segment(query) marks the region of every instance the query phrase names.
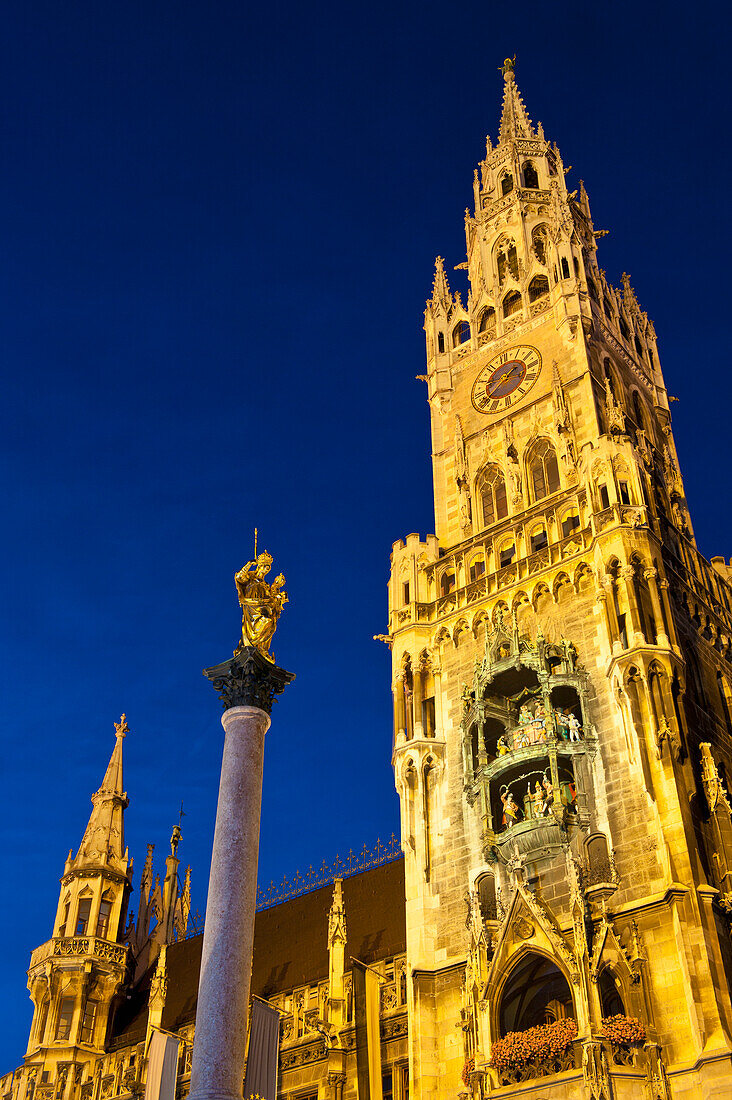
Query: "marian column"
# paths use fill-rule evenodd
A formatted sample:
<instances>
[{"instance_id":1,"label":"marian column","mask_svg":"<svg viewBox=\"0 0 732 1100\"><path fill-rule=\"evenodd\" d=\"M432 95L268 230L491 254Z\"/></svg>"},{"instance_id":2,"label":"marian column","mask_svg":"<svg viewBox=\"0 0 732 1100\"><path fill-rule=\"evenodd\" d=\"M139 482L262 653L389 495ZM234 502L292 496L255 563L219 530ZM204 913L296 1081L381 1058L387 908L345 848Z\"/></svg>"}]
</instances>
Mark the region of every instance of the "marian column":
<instances>
[{"instance_id":1,"label":"marian column","mask_svg":"<svg viewBox=\"0 0 732 1100\"><path fill-rule=\"evenodd\" d=\"M268 647L287 596L282 589L284 577L281 573L271 584L265 580L273 560L265 551L246 564L235 576L242 614L242 640L232 658L205 671L223 702L224 745L203 942L189 1100L241 1100L242 1095L255 914L264 745L274 698L295 676L276 665Z\"/></svg>"}]
</instances>

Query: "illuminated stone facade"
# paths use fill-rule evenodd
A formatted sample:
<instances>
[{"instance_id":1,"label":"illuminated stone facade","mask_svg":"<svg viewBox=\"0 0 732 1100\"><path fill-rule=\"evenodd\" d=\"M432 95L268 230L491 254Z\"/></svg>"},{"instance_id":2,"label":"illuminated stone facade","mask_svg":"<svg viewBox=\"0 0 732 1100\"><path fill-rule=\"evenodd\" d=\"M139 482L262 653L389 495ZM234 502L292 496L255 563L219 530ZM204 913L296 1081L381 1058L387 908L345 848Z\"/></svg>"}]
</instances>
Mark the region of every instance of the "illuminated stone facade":
<instances>
[{"instance_id":1,"label":"illuminated stone facade","mask_svg":"<svg viewBox=\"0 0 732 1100\"><path fill-rule=\"evenodd\" d=\"M529 119L508 61L499 138L474 174L474 211L466 213L468 297L452 294L441 258L425 313L428 400L431 412L436 535L411 535L393 545L387 640L393 661L395 779L401 802L403 856L257 913L252 988L282 1011L279 1094L292 1100L357 1100L350 956L374 966L383 976L381 1023L384 1100L508 1097L670 1100L732 1097L731 1010L732 818L725 782L732 764L732 572L721 558L705 561L696 548L676 453L654 329L625 276L620 292L608 283L596 260L597 239L584 186L568 194L560 152ZM188 933L189 877L179 883L176 829L162 885L153 878L151 848L141 874L136 919L126 918L133 871L123 839L122 739L123 722L79 852L65 866L52 938L33 952L28 976L35 1011L24 1064L0 1079L1 1100L138 1100L144 1091L147 1038L157 1026L181 1039L177 1099L184 1100L189 1086L202 936Z\"/></svg>"},{"instance_id":2,"label":"illuminated stone facade","mask_svg":"<svg viewBox=\"0 0 732 1100\"><path fill-rule=\"evenodd\" d=\"M393 546L389 599L394 701L394 771L400 797L405 861L412 1095L426 1098L491 1095L551 1097L713 1097L732 1096L729 917L732 910L730 810L722 780L732 765L732 589L724 559L705 560L696 548L677 459L655 332L626 277L617 291L597 265L597 239L585 186L568 193L561 153L530 120L507 61L501 131L474 175L474 210L466 212L468 300L452 292L440 257L425 314L427 395L431 414L436 536L412 534ZM534 1027L548 1026L558 1045L552 1056L542 1054Z\"/></svg>"}]
</instances>

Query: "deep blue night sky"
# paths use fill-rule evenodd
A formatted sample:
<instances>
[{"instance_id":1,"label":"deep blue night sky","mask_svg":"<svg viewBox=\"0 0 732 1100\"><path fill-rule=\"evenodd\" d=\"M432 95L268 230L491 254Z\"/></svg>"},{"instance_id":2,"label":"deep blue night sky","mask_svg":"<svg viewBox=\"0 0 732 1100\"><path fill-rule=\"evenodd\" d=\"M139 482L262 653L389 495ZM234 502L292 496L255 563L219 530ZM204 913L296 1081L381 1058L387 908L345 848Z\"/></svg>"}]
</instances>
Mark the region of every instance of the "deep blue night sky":
<instances>
[{"instance_id":1,"label":"deep blue night sky","mask_svg":"<svg viewBox=\"0 0 732 1100\"><path fill-rule=\"evenodd\" d=\"M240 626L232 573L251 555L253 527L286 575L290 600L275 640L275 656L298 677L276 706L265 765L260 881L266 882L396 832L399 814L390 770L391 718L389 653L371 637L385 628L388 557L393 539L432 528L429 440L421 317L437 252L445 255L453 286L462 286L463 214L487 130L496 135L502 89L498 65L516 52L517 80L530 113L560 145L572 186L585 179L597 228L609 228L599 256L614 284L626 269L655 324L673 406L676 436L700 548L707 554L732 553L727 327L730 160L726 7L700 3L690 24L661 4L582 6L373 3L357 12L341 4L198 2L56 3L8 0L0 38L0 347L3 484L2 577L3 874L0 1072L19 1064L31 1019L24 974L30 951L50 936L65 853L78 844L113 743L113 721L125 710L132 730L126 741L127 838L139 872L150 840L162 862L181 799L186 809L181 856L193 865L194 908L204 909L221 748L220 705L200 669L230 655Z\"/></svg>"}]
</instances>

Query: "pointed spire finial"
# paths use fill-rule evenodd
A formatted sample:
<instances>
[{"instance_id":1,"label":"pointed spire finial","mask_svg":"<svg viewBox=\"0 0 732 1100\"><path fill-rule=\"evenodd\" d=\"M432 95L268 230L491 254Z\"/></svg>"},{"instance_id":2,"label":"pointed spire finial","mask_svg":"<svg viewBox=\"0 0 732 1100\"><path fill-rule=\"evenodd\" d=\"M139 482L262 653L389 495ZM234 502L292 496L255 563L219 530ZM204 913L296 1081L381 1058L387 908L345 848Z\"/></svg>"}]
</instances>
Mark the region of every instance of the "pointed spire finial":
<instances>
[{"instance_id":1,"label":"pointed spire finial","mask_svg":"<svg viewBox=\"0 0 732 1100\"><path fill-rule=\"evenodd\" d=\"M117 739L124 738L129 731L126 714L122 713L119 723L114 723Z\"/></svg>"},{"instance_id":2,"label":"pointed spire finial","mask_svg":"<svg viewBox=\"0 0 732 1100\"><path fill-rule=\"evenodd\" d=\"M442 304L446 307L451 301L451 293L447 277L444 266L444 260L442 256L437 256L435 262L435 272L433 280L432 300L433 304Z\"/></svg>"},{"instance_id":3,"label":"pointed spire finial","mask_svg":"<svg viewBox=\"0 0 732 1100\"><path fill-rule=\"evenodd\" d=\"M501 69L504 79L504 97L502 114L499 131L499 144L510 138L521 137L537 137L515 81L515 57L505 59Z\"/></svg>"}]
</instances>

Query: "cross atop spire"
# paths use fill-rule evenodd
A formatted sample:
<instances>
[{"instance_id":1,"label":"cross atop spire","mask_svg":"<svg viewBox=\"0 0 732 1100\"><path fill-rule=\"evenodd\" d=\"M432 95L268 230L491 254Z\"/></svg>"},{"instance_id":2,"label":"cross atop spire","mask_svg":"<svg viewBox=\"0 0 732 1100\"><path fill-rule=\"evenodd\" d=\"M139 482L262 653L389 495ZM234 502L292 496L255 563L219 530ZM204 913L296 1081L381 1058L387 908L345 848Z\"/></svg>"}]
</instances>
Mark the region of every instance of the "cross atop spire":
<instances>
[{"instance_id":1,"label":"cross atop spire","mask_svg":"<svg viewBox=\"0 0 732 1100\"><path fill-rule=\"evenodd\" d=\"M515 59L506 58L501 69L504 79L504 94L502 114L499 131L499 143L518 137L529 137L536 138L537 134L530 119L515 80Z\"/></svg>"}]
</instances>

